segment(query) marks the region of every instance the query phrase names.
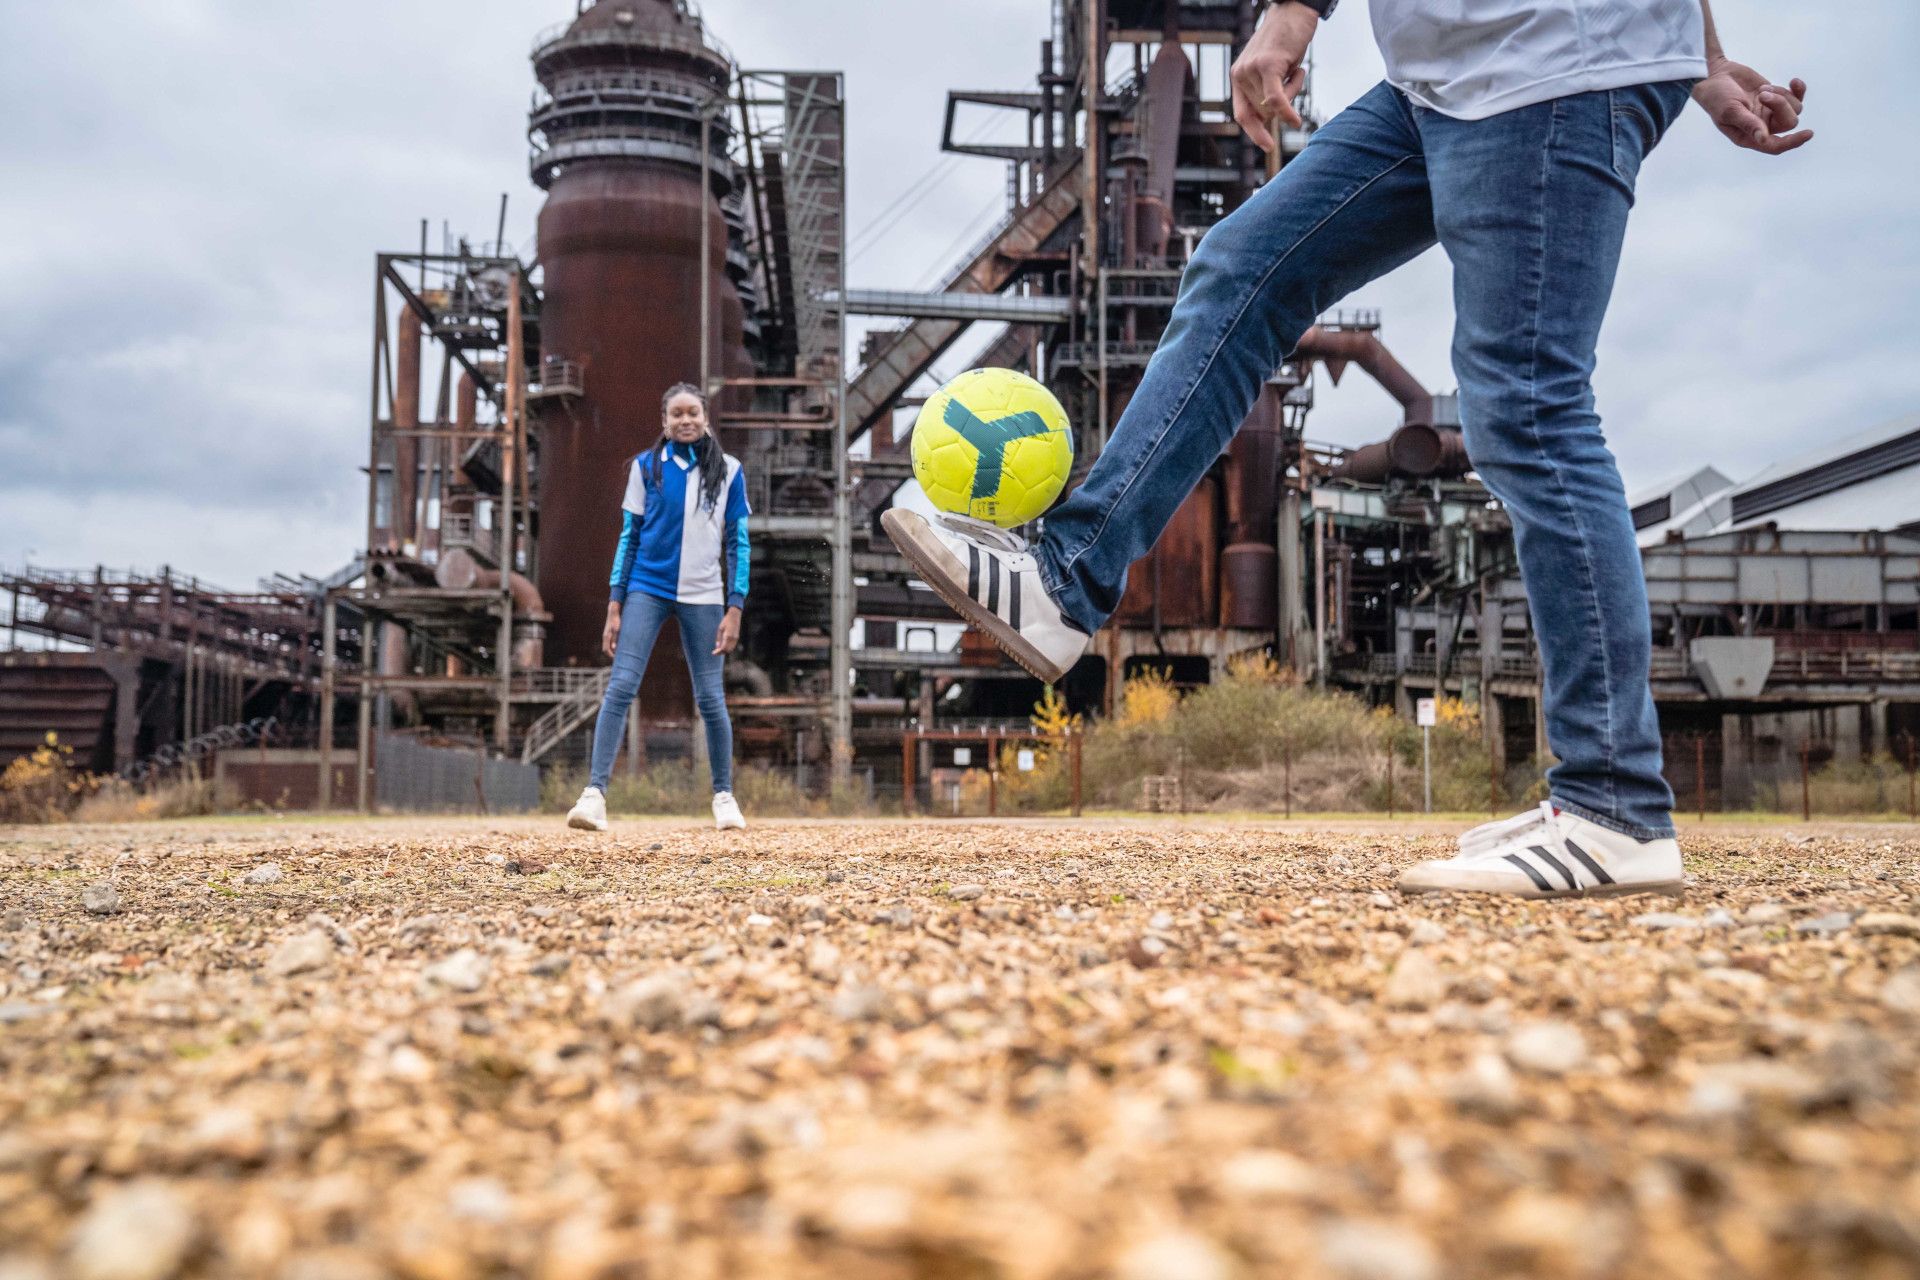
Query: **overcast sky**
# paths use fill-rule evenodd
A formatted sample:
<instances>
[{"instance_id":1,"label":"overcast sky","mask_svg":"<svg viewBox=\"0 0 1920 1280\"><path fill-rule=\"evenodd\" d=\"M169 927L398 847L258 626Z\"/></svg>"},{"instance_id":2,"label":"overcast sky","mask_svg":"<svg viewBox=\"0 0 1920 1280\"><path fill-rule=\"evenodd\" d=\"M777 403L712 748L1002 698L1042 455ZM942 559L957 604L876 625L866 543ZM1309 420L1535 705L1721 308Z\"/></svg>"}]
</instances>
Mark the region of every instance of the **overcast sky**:
<instances>
[{"instance_id":1,"label":"overcast sky","mask_svg":"<svg viewBox=\"0 0 1920 1280\"><path fill-rule=\"evenodd\" d=\"M573 0L288 0L94 0L86 5L0 0L0 431L0 565L155 567L163 563L238 588L273 570L325 574L350 559L363 527L372 254L415 244L422 216L479 240L490 238L499 192L511 192L509 238L529 246L539 193L526 181L524 115L532 82L525 54L535 31L572 15ZM1782 160L1734 150L1691 110L1647 166L1602 354L1598 394L1630 487L1706 461L1740 478L1783 456L1920 407L1920 175L1910 68L1920 56L1920 8L1910 0L1721 0L1718 14L1730 52L1775 78L1806 77L1814 144ZM708 23L746 65L845 69L850 102L851 225L857 233L934 164L945 88L1028 88L1048 1L707 0ZM855 285L925 285L999 213L1005 169L993 160L955 159L942 167L936 194L854 260ZM1348 301L1384 311L1386 341L1430 387L1450 390L1448 268L1437 252ZM1380 76L1362 3L1354 0L1322 31L1315 96L1329 115ZM1395 420L1391 403L1357 373L1321 397L1310 434L1346 444L1379 437Z\"/></svg>"}]
</instances>

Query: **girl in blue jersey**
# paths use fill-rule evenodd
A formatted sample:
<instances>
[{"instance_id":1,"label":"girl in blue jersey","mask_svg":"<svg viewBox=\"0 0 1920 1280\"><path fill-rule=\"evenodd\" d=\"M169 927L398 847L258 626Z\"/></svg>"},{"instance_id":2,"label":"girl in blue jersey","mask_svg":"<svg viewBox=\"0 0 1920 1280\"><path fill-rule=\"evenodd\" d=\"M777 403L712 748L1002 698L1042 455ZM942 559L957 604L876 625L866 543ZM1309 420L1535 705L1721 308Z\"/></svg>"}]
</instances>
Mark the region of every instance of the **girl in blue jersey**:
<instances>
[{"instance_id":1,"label":"girl in blue jersey","mask_svg":"<svg viewBox=\"0 0 1920 1280\"><path fill-rule=\"evenodd\" d=\"M595 729L589 783L567 818L571 828L606 830L605 795L627 715L663 623L676 617L708 744L716 827L744 828L744 819L731 792L732 734L723 691L723 656L737 646L749 578L748 504L740 462L724 452L710 431L707 398L689 383L672 386L664 396L661 440L629 463L622 527L613 568L602 648L613 658L613 671Z\"/></svg>"}]
</instances>

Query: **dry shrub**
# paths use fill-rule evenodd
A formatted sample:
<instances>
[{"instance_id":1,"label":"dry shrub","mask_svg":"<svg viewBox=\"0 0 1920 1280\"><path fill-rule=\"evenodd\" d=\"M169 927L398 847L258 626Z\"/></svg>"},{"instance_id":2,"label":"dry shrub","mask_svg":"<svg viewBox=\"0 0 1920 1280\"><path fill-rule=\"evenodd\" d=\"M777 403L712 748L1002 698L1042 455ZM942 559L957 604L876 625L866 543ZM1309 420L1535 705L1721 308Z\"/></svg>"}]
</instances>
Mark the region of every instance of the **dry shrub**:
<instances>
[{"instance_id":1,"label":"dry shrub","mask_svg":"<svg viewBox=\"0 0 1920 1280\"><path fill-rule=\"evenodd\" d=\"M62 821L96 785L91 775L74 768L71 761L72 749L60 743L56 733L48 732L42 744L31 753L13 760L0 775L0 823L44 823Z\"/></svg>"},{"instance_id":2,"label":"dry shrub","mask_svg":"<svg viewBox=\"0 0 1920 1280\"><path fill-rule=\"evenodd\" d=\"M74 821L106 823L172 819L212 815L240 807L239 797L230 789L218 786L213 779L190 774L141 787L118 778L105 779L79 803L72 815Z\"/></svg>"},{"instance_id":3,"label":"dry shrub","mask_svg":"<svg viewBox=\"0 0 1920 1280\"><path fill-rule=\"evenodd\" d=\"M1909 807L1909 777L1904 763L1887 754L1875 757L1832 761L1812 774L1806 791L1812 812L1829 815L1905 814ZM1790 784L1779 788L1780 807L1788 811L1799 808L1802 798L1797 778Z\"/></svg>"},{"instance_id":4,"label":"dry shrub","mask_svg":"<svg viewBox=\"0 0 1920 1280\"><path fill-rule=\"evenodd\" d=\"M1410 811L1421 803L1421 734L1416 726L1342 691L1311 689L1262 654L1230 662L1225 678L1180 698L1157 672L1128 680L1116 716L1093 727L1085 743L1085 782L1093 804L1130 809L1141 804L1141 779L1156 774L1182 777L1186 804L1190 809L1322 812L1387 809L1387 754L1395 755L1393 808ZM1475 706L1443 698L1431 740L1435 809L1476 812L1488 806L1490 765ZM1518 794L1533 778L1515 771L1502 793Z\"/></svg>"}]
</instances>

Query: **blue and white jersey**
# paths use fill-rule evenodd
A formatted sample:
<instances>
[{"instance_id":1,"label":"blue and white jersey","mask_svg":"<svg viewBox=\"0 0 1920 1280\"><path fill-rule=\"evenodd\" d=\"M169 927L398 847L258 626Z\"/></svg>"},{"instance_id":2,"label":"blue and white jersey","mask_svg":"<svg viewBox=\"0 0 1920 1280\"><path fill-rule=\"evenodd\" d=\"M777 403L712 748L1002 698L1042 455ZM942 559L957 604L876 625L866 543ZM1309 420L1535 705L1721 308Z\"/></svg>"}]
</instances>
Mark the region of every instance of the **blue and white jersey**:
<instances>
[{"instance_id":1,"label":"blue and white jersey","mask_svg":"<svg viewBox=\"0 0 1920 1280\"><path fill-rule=\"evenodd\" d=\"M623 509L623 525L610 580L611 600L621 603L630 592L640 592L683 603L743 605L748 592L749 568L748 518L750 511L740 462L724 454L725 478L719 499L711 506L703 505L696 446L665 442L630 463ZM703 447L718 448L710 437Z\"/></svg>"}]
</instances>

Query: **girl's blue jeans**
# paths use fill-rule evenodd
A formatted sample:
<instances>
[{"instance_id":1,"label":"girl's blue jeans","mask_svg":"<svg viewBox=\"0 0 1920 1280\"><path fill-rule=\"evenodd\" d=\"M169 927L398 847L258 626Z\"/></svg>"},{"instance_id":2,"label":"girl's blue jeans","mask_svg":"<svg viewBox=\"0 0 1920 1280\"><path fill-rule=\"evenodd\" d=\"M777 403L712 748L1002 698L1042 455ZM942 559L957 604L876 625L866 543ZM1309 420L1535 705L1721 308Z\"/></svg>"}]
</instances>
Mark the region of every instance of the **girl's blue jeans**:
<instances>
[{"instance_id":1,"label":"girl's blue jeans","mask_svg":"<svg viewBox=\"0 0 1920 1280\"><path fill-rule=\"evenodd\" d=\"M714 793L732 790L732 730L725 702L723 679L724 656L713 653L717 632L726 611L723 604L687 604L635 591L624 602L612 674L596 724L591 760L589 785L606 790L619 748L628 711L636 696L660 630L669 617L677 618L685 658L693 681L697 708L704 724Z\"/></svg>"}]
</instances>

